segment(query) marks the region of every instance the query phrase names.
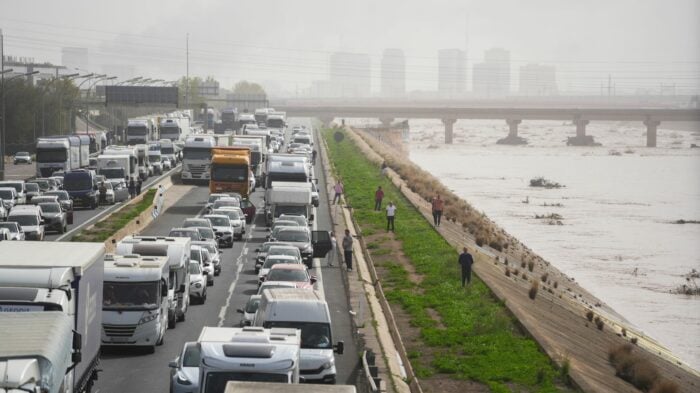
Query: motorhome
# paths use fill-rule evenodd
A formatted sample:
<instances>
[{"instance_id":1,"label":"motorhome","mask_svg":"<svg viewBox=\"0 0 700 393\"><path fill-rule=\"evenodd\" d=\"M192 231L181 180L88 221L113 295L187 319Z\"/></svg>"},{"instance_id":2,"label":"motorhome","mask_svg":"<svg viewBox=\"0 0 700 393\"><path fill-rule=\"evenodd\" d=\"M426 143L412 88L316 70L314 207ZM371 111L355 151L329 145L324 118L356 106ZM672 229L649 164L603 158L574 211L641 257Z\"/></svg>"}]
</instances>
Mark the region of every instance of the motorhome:
<instances>
[{"instance_id":1,"label":"motorhome","mask_svg":"<svg viewBox=\"0 0 700 393\"><path fill-rule=\"evenodd\" d=\"M79 156L80 164L79 163L80 168L84 168L89 166L89 161L91 140L89 135L85 134L73 134L73 137L79 138L80 142L80 146L79 150L80 152Z\"/></svg>"},{"instance_id":2,"label":"motorhome","mask_svg":"<svg viewBox=\"0 0 700 393\"><path fill-rule=\"evenodd\" d=\"M265 193L266 222L269 227L274 220L282 214L291 214L305 216L310 223L314 219L311 188L307 187L309 183L283 182L271 182Z\"/></svg>"},{"instance_id":3,"label":"motorhome","mask_svg":"<svg viewBox=\"0 0 700 393\"><path fill-rule=\"evenodd\" d=\"M126 155L101 155L97 157L97 174L103 176L114 183L115 182L125 180L129 180L130 167L131 163L130 156L125 154Z\"/></svg>"},{"instance_id":4,"label":"motorhome","mask_svg":"<svg viewBox=\"0 0 700 393\"><path fill-rule=\"evenodd\" d=\"M129 168L125 168L125 170L128 169L127 175L129 179L133 179L135 181L139 178L139 174L138 155L137 149L133 146L122 146L110 145L104 150L103 155L106 156L122 156L126 155L129 156Z\"/></svg>"},{"instance_id":5,"label":"motorhome","mask_svg":"<svg viewBox=\"0 0 700 393\"><path fill-rule=\"evenodd\" d=\"M336 371L334 353L343 354L345 344L341 341L334 345L332 337L331 324L331 319L327 303L319 292L314 290L278 288L263 291L262 299L252 325L267 328L292 328L301 330L301 375L308 381L335 383L336 377Z\"/></svg>"},{"instance_id":6,"label":"motorhome","mask_svg":"<svg viewBox=\"0 0 700 393\"><path fill-rule=\"evenodd\" d=\"M296 161L274 161L270 160L267 164L267 170L265 174L266 184L266 188L270 187L272 182L280 181L287 182L296 182L305 183L311 181L312 176L308 167L304 162Z\"/></svg>"},{"instance_id":7,"label":"motorhome","mask_svg":"<svg viewBox=\"0 0 700 393\"><path fill-rule=\"evenodd\" d=\"M153 174L153 168L150 162L148 154L148 146L145 144L139 144L135 146L137 157L139 178L142 180L145 180Z\"/></svg>"},{"instance_id":8,"label":"motorhome","mask_svg":"<svg viewBox=\"0 0 700 393\"><path fill-rule=\"evenodd\" d=\"M269 129L246 125L243 130L243 135L259 136L264 137L265 142L264 147L269 150L271 141L271 133Z\"/></svg>"},{"instance_id":9,"label":"motorhome","mask_svg":"<svg viewBox=\"0 0 700 393\"><path fill-rule=\"evenodd\" d=\"M71 170L80 168L80 138L69 136L63 136L61 137L39 138L36 145L36 173L37 177L48 177L57 171L62 171L66 172Z\"/></svg>"},{"instance_id":10,"label":"motorhome","mask_svg":"<svg viewBox=\"0 0 700 393\"><path fill-rule=\"evenodd\" d=\"M156 345L162 345L168 324L168 312L172 307L170 302L174 300L167 296L171 287L168 258L164 256L116 255L107 254L104 260L104 278L102 312L102 346L134 346L145 347L154 353Z\"/></svg>"},{"instance_id":11,"label":"motorhome","mask_svg":"<svg viewBox=\"0 0 700 393\"><path fill-rule=\"evenodd\" d=\"M222 392L228 381L244 381L271 382L287 384L299 383L300 373L300 356L301 336L298 329L265 329L261 327L245 327L241 328L225 327L210 327L204 326L197 342L200 352L200 393L217 393Z\"/></svg>"},{"instance_id":12,"label":"motorhome","mask_svg":"<svg viewBox=\"0 0 700 393\"><path fill-rule=\"evenodd\" d=\"M263 185L264 169L264 163L268 154L268 150L264 148L265 144L265 140L264 136L247 135L245 136L234 136L232 140L232 146L246 146L250 147L251 153L251 169L255 175L257 184Z\"/></svg>"},{"instance_id":13,"label":"motorhome","mask_svg":"<svg viewBox=\"0 0 700 393\"><path fill-rule=\"evenodd\" d=\"M189 267L191 248L191 239L182 237L142 236L134 235L123 238L117 245L115 254L122 255L137 254L143 256L167 257L169 269L169 283L168 296L171 307L168 313L168 328L175 328L177 321L184 321L186 312L190 301L189 296Z\"/></svg>"},{"instance_id":14,"label":"motorhome","mask_svg":"<svg viewBox=\"0 0 700 393\"><path fill-rule=\"evenodd\" d=\"M60 374L70 373L69 383L63 388L71 392L82 392L88 390L97 378L99 362L101 326L102 318L103 259L105 251L102 243L56 242L31 243L18 241L5 241L0 243L0 322L5 324L14 313L42 313L47 314L60 313L68 317L70 325L68 329L76 332L79 337L75 346L81 348L82 360L72 369L59 368L55 371ZM54 348L71 345L72 339L62 330L56 330L47 336L54 344ZM39 334L32 340L25 341L10 334L10 330L0 327L0 337L14 340L15 344L38 344L43 335ZM9 347L0 343L0 364ZM1 387L6 380L0 380ZM38 322L36 329L42 328Z\"/></svg>"},{"instance_id":15,"label":"motorhome","mask_svg":"<svg viewBox=\"0 0 700 393\"><path fill-rule=\"evenodd\" d=\"M208 184L210 177L210 172L212 160L212 148L216 147L216 141L213 135L191 135L185 141L185 145L183 151L183 164L181 170L181 177L184 183L193 182L199 182Z\"/></svg>"}]
</instances>

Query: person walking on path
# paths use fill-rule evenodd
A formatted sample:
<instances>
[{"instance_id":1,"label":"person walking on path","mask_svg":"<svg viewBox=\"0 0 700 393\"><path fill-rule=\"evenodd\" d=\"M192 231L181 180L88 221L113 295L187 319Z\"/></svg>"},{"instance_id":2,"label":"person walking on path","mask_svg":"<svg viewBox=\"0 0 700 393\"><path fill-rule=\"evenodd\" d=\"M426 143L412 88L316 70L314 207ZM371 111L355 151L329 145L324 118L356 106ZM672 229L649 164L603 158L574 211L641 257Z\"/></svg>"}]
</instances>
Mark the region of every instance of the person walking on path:
<instances>
[{"instance_id":1,"label":"person walking on path","mask_svg":"<svg viewBox=\"0 0 700 393\"><path fill-rule=\"evenodd\" d=\"M463 253L459 257L458 261L461 266L462 278L462 287L465 287L465 281L468 285L471 280L471 272L472 266L474 262L472 255L468 251L467 247L463 247Z\"/></svg>"},{"instance_id":2,"label":"person walking on path","mask_svg":"<svg viewBox=\"0 0 700 393\"><path fill-rule=\"evenodd\" d=\"M136 195L140 195L142 190L142 180L139 178L136 184Z\"/></svg>"},{"instance_id":3,"label":"person walking on path","mask_svg":"<svg viewBox=\"0 0 700 393\"><path fill-rule=\"evenodd\" d=\"M330 235L331 245L331 249L329 252L327 259L327 265L331 267L335 265L333 263L336 257L337 251L338 253L337 246L337 241L335 235L335 233L331 231Z\"/></svg>"},{"instance_id":4,"label":"person walking on path","mask_svg":"<svg viewBox=\"0 0 700 393\"><path fill-rule=\"evenodd\" d=\"M396 206L390 201L386 209L387 219L387 231L392 230L390 231L394 232L394 223L396 208Z\"/></svg>"},{"instance_id":5,"label":"person walking on path","mask_svg":"<svg viewBox=\"0 0 700 393\"><path fill-rule=\"evenodd\" d=\"M375 192L375 211L381 211L381 207L383 198L384 197L384 193L381 186L379 186L377 190Z\"/></svg>"},{"instance_id":6,"label":"person walking on path","mask_svg":"<svg viewBox=\"0 0 700 393\"><path fill-rule=\"evenodd\" d=\"M432 205L432 212L434 220L434 224L436 227L440 227L441 218L444 207L444 201L441 199L439 194L433 198L431 203Z\"/></svg>"},{"instance_id":7,"label":"person walking on path","mask_svg":"<svg viewBox=\"0 0 700 393\"><path fill-rule=\"evenodd\" d=\"M315 165L316 162L317 152L315 149L312 152L312 165Z\"/></svg>"},{"instance_id":8,"label":"person walking on path","mask_svg":"<svg viewBox=\"0 0 700 393\"><path fill-rule=\"evenodd\" d=\"M344 257L347 269L347 271L352 271L352 258L353 250L352 252L353 240L351 234L350 236L350 231L346 228L344 237L342 243L344 253Z\"/></svg>"},{"instance_id":9,"label":"person walking on path","mask_svg":"<svg viewBox=\"0 0 700 393\"><path fill-rule=\"evenodd\" d=\"M339 179L334 187L335 194L333 202L333 204L335 204L340 200L342 193L343 195L344 188L342 183Z\"/></svg>"},{"instance_id":10,"label":"person walking on path","mask_svg":"<svg viewBox=\"0 0 700 393\"><path fill-rule=\"evenodd\" d=\"M128 185L128 190L131 198L134 198L135 196L135 192L136 190L134 180L135 179L131 178Z\"/></svg>"}]
</instances>

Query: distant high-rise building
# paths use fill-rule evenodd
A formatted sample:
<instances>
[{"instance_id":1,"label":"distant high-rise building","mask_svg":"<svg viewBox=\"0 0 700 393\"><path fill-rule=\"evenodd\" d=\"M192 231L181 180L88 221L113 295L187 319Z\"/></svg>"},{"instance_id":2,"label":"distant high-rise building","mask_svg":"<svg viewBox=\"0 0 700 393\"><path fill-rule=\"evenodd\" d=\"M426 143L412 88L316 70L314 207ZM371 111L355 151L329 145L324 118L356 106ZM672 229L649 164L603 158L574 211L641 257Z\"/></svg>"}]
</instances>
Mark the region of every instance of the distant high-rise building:
<instances>
[{"instance_id":1,"label":"distant high-rise building","mask_svg":"<svg viewBox=\"0 0 700 393\"><path fill-rule=\"evenodd\" d=\"M475 64L473 70L473 90L476 95L487 97L502 97L510 94L510 52L501 48L494 48L485 51L484 62Z\"/></svg>"},{"instance_id":2,"label":"distant high-rise building","mask_svg":"<svg viewBox=\"0 0 700 393\"><path fill-rule=\"evenodd\" d=\"M466 87L467 73L465 52L459 49L444 49L438 51L438 91L441 96L448 97L458 96L464 94Z\"/></svg>"},{"instance_id":3,"label":"distant high-rise building","mask_svg":"<svg viewBox=\"0 0 700 393\"><path fill-rule=\"evenodd\" d=\"M405 95L405 58L402 49L386 49L383 53L381 65L381 95L385 97L401 97Z\"/></svg>"},{"instance_id":4,"label":"distant high-rise building","mask_svg":"<svg viewBox=\"0 0 700 393\"><path fill-rule=\"evenodd\" d=\"M339 52L331 54L330 63L330 83L335 97L353 98L358 97L368 97L371 93L371 61L369 56L366 54Z\"/></svg>"},{"instance_id":5,"label":"distant high-rise building","mask_svg":"<svg viewBox=\"0 0 700 393\"><path fill-rule=\"evenodd\" d=\"M556 79L556 69L554 66L550 66L535 64L529 64L520 67L519 74L519 93L522 95L537 96L552 95L556 95L558 91Z\"/></svg>"},{"instance_id":6,"label":"distant high-rise building","mask_svg":"<svg viewBox=\"0 0 700 393\"><path fill-rule=\"evenodd\" d=\"M74 47L62 47L62 65L70 69L76 69L88 70L89 66L88 49L86 48Z\"/></svg>"}]
</instances>

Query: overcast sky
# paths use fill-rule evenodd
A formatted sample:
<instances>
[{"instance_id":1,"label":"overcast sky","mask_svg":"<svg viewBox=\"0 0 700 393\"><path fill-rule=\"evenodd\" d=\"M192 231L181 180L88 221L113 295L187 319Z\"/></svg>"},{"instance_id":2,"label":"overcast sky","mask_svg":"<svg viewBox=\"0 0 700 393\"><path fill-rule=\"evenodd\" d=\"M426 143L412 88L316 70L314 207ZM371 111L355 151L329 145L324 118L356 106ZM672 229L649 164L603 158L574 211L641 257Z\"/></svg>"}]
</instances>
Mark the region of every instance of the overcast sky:
<instances>
[{"instance_id":1,"label":"overcast sky","mask_svg":"<svg viewBox=\"0 0 700 393\"><path fill-rule=\"evenodd\" d=\"M6 54L31 57L61 64L60 48L66 45L89 48L91 68L99 72L101 64L132 64L136 69L136 74L154 78L172 79L185 74L185 35L190 34L190 75L213 75L227 88L240 79L261 81L291 91L306 88L311 80L327 78L329 54L335 51L363 52L371 55L374 75L373 88L377 90L381 52L387 47L403 48L406 56L409 90L435 90L437 83L437 49L468 47L468 65L482 60L484 49L500 46L511 51L514 86L517 81L517 67L530 62L557 65L559 84L563 90L597 90L609 72L619 88L658 87L661 82L698 91L700 80L700 0L423 0L265 0L243 1L221 0L122 0L109 2L100 0L0 0L0 25L5 35Z\"/></svg>"}]
</instances>

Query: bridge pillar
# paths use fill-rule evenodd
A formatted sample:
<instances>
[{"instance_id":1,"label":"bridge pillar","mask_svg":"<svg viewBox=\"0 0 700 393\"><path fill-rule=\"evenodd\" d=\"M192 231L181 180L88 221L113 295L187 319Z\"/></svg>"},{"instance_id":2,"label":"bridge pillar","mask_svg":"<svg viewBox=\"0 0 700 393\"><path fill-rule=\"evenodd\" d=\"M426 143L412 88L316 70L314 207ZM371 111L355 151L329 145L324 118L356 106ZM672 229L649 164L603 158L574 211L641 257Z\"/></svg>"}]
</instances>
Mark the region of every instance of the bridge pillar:
<instances>
[{"instance_id":1,"label":"bridge pillar","mask_svg":"<svg viewBox=\"0 0 700 393\"><path fill-rule=\"evenodd\" d=\"M456 119L442 119L442 121L445 127L445 144L452 144L453 142L453 127L456 121Z\"/></svg>"},{"instance_id":2,"label":"bridge pillar","mask_svg":"<svg viewBox=\"0 0 700 393\"><path fill-rule=\"evenodd\" d=\"M509 132L508 137L511 138L517 138L518 136L518 127L522 120L516 119L507 119L506 121L509 127Z\"/></svg>"},{"instance_id":3,"label":"bridge pillar","mask_svg":"<svg viewBox=\"0 0 700 393\"><path fill-rule=\"evenodd\" d=\"M589 122L589 120L584 120L578 119L573 122L576 126L576 137L582 139L586 137L586 127Z\"/></svg>"},{"instance_id":4,"label":"bridge pillar","mask_svg":"<svg viewBox=\"0 0 700 393\"><path fill-rule=\"evenodd\" d=\"M382 126L387 128L391 126L391 125L394 120L394 118L379 118L380 122L381 122Z\"/></svg>"},{"instance_id":5,"label":"bridge pillar","mask_svg":"<svg viewBox=\"0 0 700 393\"><path fill-rule=\"evenodd\" d=\"M657 147L657 129L661 121L648 119L643 122L647 129L647 136L646 134L647 142L647 147Z\"/></svg>"}]
</instances>

